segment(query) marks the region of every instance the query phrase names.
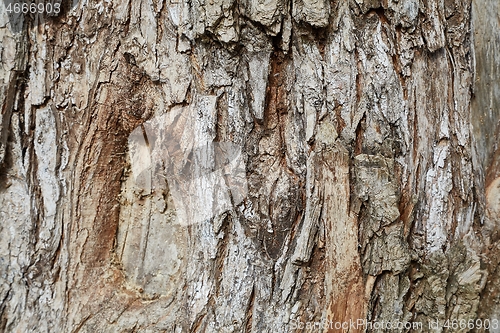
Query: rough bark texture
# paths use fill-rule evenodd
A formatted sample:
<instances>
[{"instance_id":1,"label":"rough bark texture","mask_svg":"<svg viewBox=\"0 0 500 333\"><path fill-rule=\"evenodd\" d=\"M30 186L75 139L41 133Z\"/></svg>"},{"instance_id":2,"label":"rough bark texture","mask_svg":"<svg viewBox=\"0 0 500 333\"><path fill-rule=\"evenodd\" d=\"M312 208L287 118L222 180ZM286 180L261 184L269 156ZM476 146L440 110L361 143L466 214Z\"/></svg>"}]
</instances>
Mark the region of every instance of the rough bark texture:
<instances>
[{"instance_id":1,"label":"rough bark texture","mask_svg":"<svg viewBox=\"0 0 500 333\"><path fill-rule=\"evenodd\" d=\"M295 332L297 323L358 320L424 323L421 331L442 332L445 320L500 319L500 151L498 146L500 102L500 8L497 0L363 0L341 1L313 0L251 0L107 1L83 0L63 4L63 13L53 18L10 16L2 9L0 18L0 332ZM484 331L459 327L453 332ZM313 331L343 331L317 327ZM344 331L361 332L364 328L350 328ZM428 327L438 319L440 327Z\"/></svg>"}]
</instances>

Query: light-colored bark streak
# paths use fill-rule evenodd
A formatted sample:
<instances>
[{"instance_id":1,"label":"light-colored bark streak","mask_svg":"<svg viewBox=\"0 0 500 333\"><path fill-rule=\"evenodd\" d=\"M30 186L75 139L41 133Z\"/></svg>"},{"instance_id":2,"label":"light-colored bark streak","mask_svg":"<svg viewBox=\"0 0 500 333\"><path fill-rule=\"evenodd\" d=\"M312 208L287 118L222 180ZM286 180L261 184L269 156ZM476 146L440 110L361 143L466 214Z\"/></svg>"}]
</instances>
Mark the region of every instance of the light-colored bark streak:
<instances>
[{"instance_id":1,"label":"light-colored bark streak","mask_svg":"<svg viewBox=\"0 0 500 333\"><path fill-rule=\"evenodd\" d=\"M0 332L295 332L299 323L326 321L420 321L425 329L432 320L499 319L498 242L499 197L498 136L498 10L495 0L405 1L242 0L138 1L82 1L53 19L37 21L0 13ZM348 332L364 332L361 326Z\"/></svg>"}]
</instances>

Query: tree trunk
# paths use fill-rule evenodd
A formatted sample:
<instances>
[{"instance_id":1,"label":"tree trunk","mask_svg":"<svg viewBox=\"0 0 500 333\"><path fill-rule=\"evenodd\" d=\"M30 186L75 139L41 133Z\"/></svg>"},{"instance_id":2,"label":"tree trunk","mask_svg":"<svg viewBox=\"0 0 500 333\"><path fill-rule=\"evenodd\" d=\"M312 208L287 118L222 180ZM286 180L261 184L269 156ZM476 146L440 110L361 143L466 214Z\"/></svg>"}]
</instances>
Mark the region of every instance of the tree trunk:
<instances>
[{"instance_id":1,"label":"tree trunk","mask_svg":"<svg viewBox=\"0 0 500 333\"><path fill-rule=\"evenodd\" d=\"M497 0L389 0L329 1L325 0L99 1L62 2L59 15L25 15L6 12L11 0L3 0L0 23L0 332L482 332L488 323L492 332L500 332L500 150L498 146L500 102L500 6Z\"/></svg>"}]
</instances>

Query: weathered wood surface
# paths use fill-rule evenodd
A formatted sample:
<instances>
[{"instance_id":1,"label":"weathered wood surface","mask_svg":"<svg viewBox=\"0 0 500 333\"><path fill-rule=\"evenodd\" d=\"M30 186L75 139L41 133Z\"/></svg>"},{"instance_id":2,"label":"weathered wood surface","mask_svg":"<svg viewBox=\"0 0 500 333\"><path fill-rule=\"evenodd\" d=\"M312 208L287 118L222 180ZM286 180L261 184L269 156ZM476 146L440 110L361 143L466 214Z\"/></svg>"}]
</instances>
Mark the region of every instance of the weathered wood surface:
<instances>
[{"instance_id":1,"label":"weathered wood surface","mask_svg":"<svg viewBox=\"0 0 500 333\"><path fill-rule=\"evenodd\" d=\"M337 1L313 0L81 1L65 5L62 15L43 22L10 17L1 9L0 21L0 332L293 332L297 322L366 320L382 322L422 322L426 332L432 320L500 319L499 231L500 201L500 162L498 150L500 91L500 9L497 1L369 0Z\"/></svg>"}]
</instances>

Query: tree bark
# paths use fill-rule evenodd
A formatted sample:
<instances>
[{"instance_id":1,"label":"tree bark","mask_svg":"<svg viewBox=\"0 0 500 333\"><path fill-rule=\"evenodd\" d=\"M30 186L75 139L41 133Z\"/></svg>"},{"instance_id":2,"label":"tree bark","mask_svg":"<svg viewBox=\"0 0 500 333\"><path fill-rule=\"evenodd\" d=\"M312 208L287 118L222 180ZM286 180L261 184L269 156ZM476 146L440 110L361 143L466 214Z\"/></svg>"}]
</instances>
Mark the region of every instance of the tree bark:
<instances>
[{"instance_id":1,"label":"tree bark","mask_svg":"<svg viewBox=\"0 0 500 333\"><path fill-rule=\"evenodd\" d=\"M498 146L500 102L500 7L496 0L387 0L328 1L324 0L96 1L63 2L60 15L15 15L6 11L9 0L4 1L0 18L0 332L387 332L382 323L401 324L394 332L483 332L487 319L493 332L500 332L500 151Z\"/></svg>"}]
</instances>

